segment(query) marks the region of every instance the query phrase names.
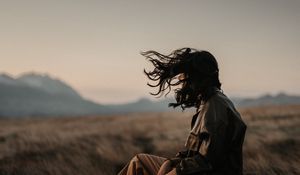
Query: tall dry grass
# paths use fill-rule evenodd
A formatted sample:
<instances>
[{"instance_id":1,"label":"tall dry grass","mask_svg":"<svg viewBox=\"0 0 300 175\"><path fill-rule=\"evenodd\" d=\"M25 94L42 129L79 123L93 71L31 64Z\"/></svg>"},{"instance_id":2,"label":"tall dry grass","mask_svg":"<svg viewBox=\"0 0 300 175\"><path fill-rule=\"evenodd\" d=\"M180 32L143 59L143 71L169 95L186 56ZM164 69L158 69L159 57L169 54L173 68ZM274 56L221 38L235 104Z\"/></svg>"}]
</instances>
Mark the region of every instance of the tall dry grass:
<instances>
[{"instance_id":1,"label":"tall dry grass","mask_svg":"<svg viewBox=\"0 0 300 175\"><path fill-rule=\"evenodd\" d=\"M142 152L167 157L172 157L177 152L182 149L187 135L188 135L192 113L183 113L172 112L168 113L145 113L125 114L121 116L95 116L60 118L38 118L16 119L0 119L0 174L11 175L44 175L48 174L63 175L72 175L77 174L90 175L115 174L136 154ZM272 106L247 109L239 109L248 127L244 145L244 164L245 174L288 174L300 174L300 106Z\"/></svg>"}]
</instances>

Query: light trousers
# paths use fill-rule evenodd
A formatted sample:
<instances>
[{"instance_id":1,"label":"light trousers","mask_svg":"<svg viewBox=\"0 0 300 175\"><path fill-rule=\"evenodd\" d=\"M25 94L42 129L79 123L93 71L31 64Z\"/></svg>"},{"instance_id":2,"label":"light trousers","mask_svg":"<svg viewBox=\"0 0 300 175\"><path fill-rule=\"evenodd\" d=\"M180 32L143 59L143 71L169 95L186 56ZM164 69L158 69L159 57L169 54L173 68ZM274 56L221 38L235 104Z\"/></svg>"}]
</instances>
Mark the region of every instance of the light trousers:
<instances>
[{"instance_id":1,"label":"light trousers","mask_svg":"<svg viewBox=\"0 0 300 175\"><path fill-rule=\"evenodd\" d=\"M130 162L117 174L120 175L157 175L158 172L161 166L164 162L166 160L168 160L166 158L148 154L137 154L136 156L132 158Z\"/></svg>"}]
</instances>

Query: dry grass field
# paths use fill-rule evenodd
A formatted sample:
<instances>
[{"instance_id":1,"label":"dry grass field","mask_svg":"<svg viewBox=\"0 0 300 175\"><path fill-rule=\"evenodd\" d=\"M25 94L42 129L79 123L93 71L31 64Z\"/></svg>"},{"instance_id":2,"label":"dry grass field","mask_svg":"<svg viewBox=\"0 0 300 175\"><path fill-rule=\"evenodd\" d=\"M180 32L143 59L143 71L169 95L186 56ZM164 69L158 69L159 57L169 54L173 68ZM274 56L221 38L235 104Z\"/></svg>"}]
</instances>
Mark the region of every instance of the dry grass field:
<instances>
[{"instance_id":1,"label":"dry grass field","mask_svg":"<svg viewBox=\"0 0 300 175\"><path fill-rule=\"evenodd\" d=\"M143 113L125 114L121 116L97 116L54 118L0 119L0 175L73 175L77 174L84 175L103 175L116 174L128 160L136 154L143 152L168 157L172 157L177 152L182 149L189 130L192 113L171 112L167 113ZM244 147L244 164L245 174L256 174L265 175L281 174L283 175L300 174L300 106L271 106L267 107L263 107L244 109L239 110L248 126Z\"/></svg>"}]
</instances>

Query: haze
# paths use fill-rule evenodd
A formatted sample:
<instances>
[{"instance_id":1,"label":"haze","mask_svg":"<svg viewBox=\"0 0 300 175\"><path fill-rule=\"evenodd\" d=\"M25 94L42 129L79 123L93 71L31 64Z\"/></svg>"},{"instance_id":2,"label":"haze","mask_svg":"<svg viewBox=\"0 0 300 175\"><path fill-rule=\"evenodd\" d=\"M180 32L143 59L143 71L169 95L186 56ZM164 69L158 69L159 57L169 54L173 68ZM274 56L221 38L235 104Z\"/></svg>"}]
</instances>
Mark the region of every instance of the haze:
<instances>
[{"instance_id":1,"label":"haze","mask_svg":"<svg viewBox=\"0 0 300 175\"><path fill-rule=\"evenodd\" d=\"M179 1L175 0L153 1L95 1L78 1L74 0L46 1L16 1L0 1L0 19L1 23L0 38L0 71L16 76L29 71L47 73L65 81L77 90L85 97L101 103L122 103L135 100L141 97L153 98L148 93L153 90L146 85L147 81L142 69L150 70L151 66L139 53L146 50L156 50L166 54L177 48L190 47L209 51L215 55L219 62L221 79L225 93L231 96L255 96L267 93L287 92L293 94L300 94L300 52L300 1L294 0L286 0L216 1Z\"/></svg>"}]
</instances>

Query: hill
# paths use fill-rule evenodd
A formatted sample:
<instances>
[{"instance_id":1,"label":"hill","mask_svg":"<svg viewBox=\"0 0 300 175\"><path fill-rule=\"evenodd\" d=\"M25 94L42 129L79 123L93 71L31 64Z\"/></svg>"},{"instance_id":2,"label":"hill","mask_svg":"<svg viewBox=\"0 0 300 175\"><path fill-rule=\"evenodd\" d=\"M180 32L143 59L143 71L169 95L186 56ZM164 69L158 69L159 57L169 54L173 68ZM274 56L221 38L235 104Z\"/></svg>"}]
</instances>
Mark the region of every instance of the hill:
<instances>
[{"instance_id":1,"label":"hill","mask_svg":"<svg viewBox=\"0 0 300 175\"><path fill-rule=\"evenodd\" d=\"M65 83L60 80L52 78L48 75L29 73L30 74L25 74L17 78L13 78L5 74L0 75L0 116L40 116L81 115L96 114L100 113L105 110L105 107L90 101L82 98L76 91Z\"/></svg>"},{"instance_id":2,"label":"hill","mask_svg":"<svg viewBox=\"0 0 300 175\"><path fill-rule=\"evenodd\" d=\"M293 95L289 95L285 93L282 92L275 95L266 94L256 98L248 98L240 99L236 101L236 105L240 107L249 107L257 106L276 105L285 105L300 104L300 96Z\"/></svg>"},{"instance_id":3,"label":"hill","mask_svg":"<svg viewBox=\"0 0 300 175\"><path fill-rule=\"evenodd\" d=\"M175 110L167 106L171 102L175 102L175 100L171 98L167 98L157 101L152 101L146 98L142 98L136 101L128 103L111 105L112 104L99 104L83 98L75 89L63 81L46 74L31 73L27 73L15 78L14 78L6 74L0 74L0 117L13 117L36 116L42 117L43 116L79 116L88 115L111 114L109 115L136 112L154 112L173 111ZM256 98L232 98L232 101L239 107L247 107L271 105L277 105L300 104L300 97L281 93L276 95L266 95ZM178 108L175 111L179 111L182 109ZM192 108L187 111L193 110Z\"/></svg>"}]
</instances>

